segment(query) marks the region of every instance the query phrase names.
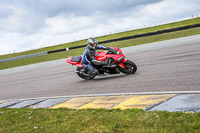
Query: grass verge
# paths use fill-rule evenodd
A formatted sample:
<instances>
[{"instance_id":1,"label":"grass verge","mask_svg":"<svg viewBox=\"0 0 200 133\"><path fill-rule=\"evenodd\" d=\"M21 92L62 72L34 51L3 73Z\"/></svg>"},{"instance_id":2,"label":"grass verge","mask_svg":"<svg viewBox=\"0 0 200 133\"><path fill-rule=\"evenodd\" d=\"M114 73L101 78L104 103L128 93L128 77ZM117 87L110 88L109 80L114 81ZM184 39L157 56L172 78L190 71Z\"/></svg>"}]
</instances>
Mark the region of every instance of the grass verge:
<instances>
[{"instance_id":1,"label":"grass verge","mask_svg":"<svg viewBox=\"0 0 200 133\"><path fill-rule=\"evenodd\" d=\"M104 44L106 46L112 46L114 47L118 45L121 47L125 47L137 45L154 42L165 40L173 39L177 38L182 37L193 35L200 34L200 26L199 28L195 28L186 30L169 33L162 34L151 36L134 39L127 40L115 42ZM60 52L46 55L34 57L18 60L9 62L1 63L0 66L0 70L15 67L20 66L37 63L53 60L64 58L71 56L81 55L83 53L84 49L85 48L79 48L81 49L77 49L69 51Z\"/></svg>"},{"instance_id":2,"label":"grass verge","mask_svg":"<svg viewBox=\"0 0 200 133\"><path fill-rule=\"evenodd\" d=\"M53 133L57 132L61 133L68 132L78 133L85 132L89 133L92 132L112 133L113 132L139 132L137 133L161 132L165 133L172 132L178 132L182 133L191 132L200 132L200 113L185 113L177 112L173 113L162 111L158 111L146 112L142 110L137 109L121 110L89 109L80 110L64 109L30 109L26 108L18 109L14 109L2 108L0 111L0 132L44 132Z\"/></svg>"},{"instance_id":3,"label":"grass verge","mask_svg":"<svg viewBox=\"0 0 200 133\"><path fill-rule=\"evenodd\" d=\"M161 25L156 26L152 27L142 28L143 29L132 30L124 32L112 34L104 36L98 37L97 38L98 41L103 41L111 39L115 39L117 38L129 36L139 34L150 32L154 32L156 31L168 29L173 28L189 25L200 23L200 17L196 18L195 18L187 20L177 22ZM0 55L0 59L3 59L13 57L24 55L36 53L44 51L49 51L54 50L61 49L69 47L81 45L86 44L86 38L85 40L75 41L76 42L66 43L62 44L48 47L37 49L27 51L23 52L10 54L4 55Z\"/></svg>"}]
</instances>

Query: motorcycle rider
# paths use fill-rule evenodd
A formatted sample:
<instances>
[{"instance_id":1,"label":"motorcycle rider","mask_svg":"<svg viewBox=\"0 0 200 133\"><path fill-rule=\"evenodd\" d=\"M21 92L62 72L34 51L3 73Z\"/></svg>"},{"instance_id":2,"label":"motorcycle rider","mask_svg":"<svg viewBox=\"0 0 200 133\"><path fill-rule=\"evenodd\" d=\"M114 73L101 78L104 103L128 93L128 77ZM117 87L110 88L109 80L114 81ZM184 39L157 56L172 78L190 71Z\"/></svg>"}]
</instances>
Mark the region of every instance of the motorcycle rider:
<instances>
[{"instance_id":1,"label":"motorcycle rider","mask_svg":"<svg viewBox=\"0 0 200 133\"><path fill-rule=\"evenodd\" d=\"M101 66L108 65L108 60L105 60L104 62L96 60L95 56L96 50L96 49L100 49L109 50L109 47L107 47L99 45L98 44L97 40L94 38L90 37L87 41L87 46L83 54L82 59L83 57L82 62L82 64L86 69L90 71L92 75L96 75L98 72L98 70L94 67L97 66Z\"/></svg>"}]
</instances>

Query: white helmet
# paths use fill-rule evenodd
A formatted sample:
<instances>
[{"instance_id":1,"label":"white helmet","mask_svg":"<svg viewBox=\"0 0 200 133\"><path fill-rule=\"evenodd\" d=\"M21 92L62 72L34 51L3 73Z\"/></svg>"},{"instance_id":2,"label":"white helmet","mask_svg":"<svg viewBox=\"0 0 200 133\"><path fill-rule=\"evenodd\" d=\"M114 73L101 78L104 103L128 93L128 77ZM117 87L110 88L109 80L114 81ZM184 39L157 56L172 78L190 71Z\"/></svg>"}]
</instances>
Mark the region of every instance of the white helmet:
<instances>
[{"instance_id":1,"label":"white helmet","mask_svg":"<svg viewBox=\"0 0 200 133\"><path fill-rule=\"evenodd\" d=\"M93 48L91 49L95 49L97 47L98 43L96 39L91 37L87 40L87 43L88 47ZM97 44L96 45L94 48L93 44Z\"/></svg>"}]
</instances>

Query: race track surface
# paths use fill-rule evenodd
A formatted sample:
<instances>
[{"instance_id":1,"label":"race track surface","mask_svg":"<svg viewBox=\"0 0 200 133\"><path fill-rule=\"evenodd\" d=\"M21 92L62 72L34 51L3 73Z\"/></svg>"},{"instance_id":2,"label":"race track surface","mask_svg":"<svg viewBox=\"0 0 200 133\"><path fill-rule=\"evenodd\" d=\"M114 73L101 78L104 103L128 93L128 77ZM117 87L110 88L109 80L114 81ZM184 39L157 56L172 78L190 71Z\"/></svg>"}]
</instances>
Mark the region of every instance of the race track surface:
<instances>
[{"instance_id":1,"label":"race track surface","mask_svg":"<svg viewBox=\"0 0 200 133\"><path fill-rule=\"evenodd\" d=\"M76 67L69 64L65 63L55 66L44 68L46 67L31 70L3 75L0 75L0 100L26 98L43 97L62 96L73 95L96 94L114 93L145 92L151 92L174 91L191 91L200 90L200 43L195 43L191 44L158 49L154 50L135 53L129 53L125 56L136 63L138 67L138 71L132 75L127 75L121 74L101 77L97 77L93 80L84 80L78 77L75 72Z\"/></svg>"}]
</instances>

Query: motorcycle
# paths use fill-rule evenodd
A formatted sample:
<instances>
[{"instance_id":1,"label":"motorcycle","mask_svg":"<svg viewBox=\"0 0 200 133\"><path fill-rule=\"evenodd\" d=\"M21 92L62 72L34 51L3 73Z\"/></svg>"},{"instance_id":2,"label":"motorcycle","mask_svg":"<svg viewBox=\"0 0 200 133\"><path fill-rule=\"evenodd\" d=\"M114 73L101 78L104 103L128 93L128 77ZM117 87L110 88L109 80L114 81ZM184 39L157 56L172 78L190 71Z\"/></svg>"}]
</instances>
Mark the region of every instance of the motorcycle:
<instances>
[{"instance_id":1,"label":"motorcycle","mask_svg":"<svg viewBox=\"0 0 200 133\"><path fill-rule=\"evenodd\" d=\"M101 51L99 51L95 54L96 60L100 61L104 61L107 60L108 64L109 65L103 66L95 66L96 69L97 67L98 73L95 75L91 74L92 73L88 70L81 64L82 60L82 56L78 56L68 57L66 62L71 64L77 66L76 72L78 76L84 79L89 80L95 78L95 76L100 76L106 74L104 73L111 74L118 74L121 72L125 74L133 74L137 71L137 67L135 63L130 60L126 59L124 54L122 50L118 47L110 47L108 51L107 52Z\"/></svg>"}]
</instances>

